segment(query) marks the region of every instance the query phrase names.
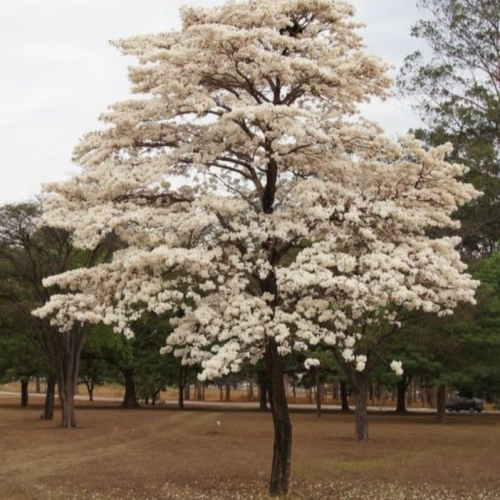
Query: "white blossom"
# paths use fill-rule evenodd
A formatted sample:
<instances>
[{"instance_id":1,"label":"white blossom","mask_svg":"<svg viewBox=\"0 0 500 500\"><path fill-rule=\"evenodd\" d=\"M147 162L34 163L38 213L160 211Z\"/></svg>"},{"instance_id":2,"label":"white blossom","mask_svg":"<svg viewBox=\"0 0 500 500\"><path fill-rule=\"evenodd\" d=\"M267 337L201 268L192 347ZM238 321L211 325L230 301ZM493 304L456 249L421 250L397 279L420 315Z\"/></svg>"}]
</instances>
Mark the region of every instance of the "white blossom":
<instances>
[{"instance_id":1,"label":"white blossom","mask_svg":"<svg viewBox=\"0 0 500 500\"><path fill-rule=\"evenodd\" d=\"M387 95L390 83L384 63L365 53L350 4L325 0L276 0L269 2L246 0L208 9L185 8L181 31L139 36L117 42L116 46L139 61L129 72L135 98L112 105L102 118L107 127L84 136L73 154L82 171L68 182L46 187L43 223L72 231L77 245L91 250L112 232L121 242L111 261L53 276L44 281L63 290L34 314L48 317L65 331L76 321L108 324L127 335L144 310L169 315L172 329L164 352L172 352L186 364L201 364L203 381L239 370L244 360L256 361L263 356L266 343L273 342L282 354L319 345L338 346L344 359L362 372L367 360L356 352L364 328L380 324L400 325L399 311L420 311L450 315L459 303L474 303L475 282L470 278L456 248L460 241L452 237L429 237L429 228L456 228L453 211L479 195L472 186L458 181L466 167L446 161L451 145L429 148L412 136L393 139L358 114L358 104ZM298 37L286 32L296 19L309 19Z\"/></svg>"},{"instance_id":2,"label":"white blossom","mask_svg":"<svg viewBox=\"0 0 500 500\"><path fill-rule=\"evenodd\" d=\"M392 371L393 370L394 371L396 375L401 376L403 373L402 363L403 362L394 360L395 361L392 361L390 365Z\"/></svg>"},{"instance_id":3,"label":"white blossom","mask_svg":"<svg viewBox=\"0 0 500 500\"><path fill-rule=\"evenodd\" d=\"M320 366L320 362L318 359L312 358L307 358L304 363L304 367L308 370L309 370L313 367L318 367Z\"/></svg>"}]
</instances>

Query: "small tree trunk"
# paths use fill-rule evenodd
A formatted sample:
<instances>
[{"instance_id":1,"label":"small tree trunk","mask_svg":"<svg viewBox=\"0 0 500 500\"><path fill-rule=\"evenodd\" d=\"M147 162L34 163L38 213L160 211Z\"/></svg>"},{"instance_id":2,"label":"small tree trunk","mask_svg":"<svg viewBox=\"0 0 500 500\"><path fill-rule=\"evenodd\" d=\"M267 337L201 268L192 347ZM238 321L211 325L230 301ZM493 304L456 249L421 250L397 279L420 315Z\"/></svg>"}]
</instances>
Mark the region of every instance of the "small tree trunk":
<instances>
[{"instance_id":1,"label":"small tree trunk","mask_svg":"<svg viewBox=\"0 0 500 500\"><path fill-rule=\"evenodd\" d=\"M29 380L25 378L21 379L21 406L25 408L28 404L28 395L29 397L28 388Z\"/></svg>"},{"instance_id":2,"label":"small tree trunk","mask_svg":"<svg viewBox=\"0 0 500 500\"><path fill-rule=\"evenodd\" d=\"M85 384L87 388L89 400L91 402L93 402L93 394L95 386L93 379L89 380L85 379Z\"/></svg>"},{"instance_id":3,"label":"small tree trunk","mask_svg":"<svg viewBox=\"0 0 500 500\"><path fill-rule=\"evenodd\" d=\"M179 383L178 394L178 403L179 409L183 410L184 408L184 393L182 383Z\"/></svg>"},{"instance_id":4,"label":"small tree trunk","mask_svg":"<svg viewBox=\"0 0 500 500\"><path fill-rule=\"evenodd\" d=\"M262 411L267 411L267 407L268 393L269 392L268 385L268 377L265 371L258 371L258 381L260 390L259 393L259 399L260 403L259 408Z\"/></svg>"},{"instance_id":5,"label":"small tree trunk","mask_svg":"<svg viewBox=\"0 0 500 500\"><path fill-rule=\"evenodd\" d=\"M41 376L37 375L35 377L35 382L36 386L35 390L37 394L40 394L41 392L41 388L40 377Z\"/></svg>"},{"instance_id":6,"label":"small tree trunk","mask_svg":"<svg viewBox=\"0 0 500 500\"><path fill-rule=\"evenodd\" d=\"M316 368L316 416L321 419L322 413L322 399L323 393L322 389L323 389L322 385L320 381L320 372L319 368Z\"/></svg>"},{"instance_id":7,"label":"small tree trunk","mask_svg":"<svg viewBox=\"0 0 500 500\"><path fill-rule=\"evenodd\" d=\"M269 491L270 495L275 496L286 495L289 488L289 484L291 465L292 439L292 428L289 413L283 377L283 370L282 361L279 355L276 343L272 340L268 340L266 347L266 357L267 377L269 384L271 409L273 417L274 431L274 444L272 470Z\"/></svg>"},{"instance_id":8,"label":"small tree trunk","mask_svg":"<svg viewBox=\"0 0 500 500\"><path fill-rule=\"evenodd\" d=\"M347 389L347 383L341 379L340 384L341 405L341 410L344 412L348 412L350 411L348 398Z\"/></svg>"},{"instance_id":9,"label":"small tree trunk","mask_svg":"<svg viewBox=\"0 0 500 500\"><path fill-rule=\"evenodd\" d=\"M432 388L430 387L426 387L426 401L427 405L431 408L433 408L433 399Z\"/></svg>"},{"instance_id":10,"label":"small tree trunk","mask_svg":"<svg viewBox=\"0 0 500 500\"><path fill-rule=\"evenodd\" d=\"M383 407L384 406L386 395L386 389L384 388L380 388L379 393L379 407L381 412Z\"/></svg>"},{"instance_id":11,"label":"small tree trunk","mask_svg":"<svg viewBox=\"0 0 500 500\"><path fill-rule=\"evenodd\" d=\"M121 369L124 377L125 383L125 392L123 401L121 405L122 408L138 408L139 406L136 395L136 390L134 376L132 368Z\"/></svg>"},{"instance_id":12,"label":"small tree trunk","mask_svg":"<svg viewBox=\"0 0 500 500\"><path fill-rule=\"evenodd\" d=\"M231 386L229 382L226 382L225 391L225 400L226 402L230 402L231 400Z\"/></svg>"},{"instance_id":13,"label":"small tree trunk","mask_svg":"<svg viewBox=\"0 0 500 500\"><path fill-rule=\"evenodd\" d=\"M253 402L255 398L254 395L254 390L253 381L250 381L248 387L248 400L249 402Z\"/></svg>"},{"instance_id":14,"label":"small tree trunk","mask_svg":"<svg viewBox=\"0 0 500 500\"><path fill-rule=\"evenodd\" d=\"M356 423L355 428L355 436L358 441L368 441L368 423L367 400L367 392L366 381L360 374L356 380L355 391L356 402L355 419Z\"/></svg>"},{"instance_id":15,"label":"small tree trunk","mask_svg":"<svg viewBox=\"0 0 500 500\"><path fill-rule=\"evenodd\" d=\"M196 381L196 398L198 401L202 401L203 399L203 383L197 380Z\"/></svg>"},{"instance_id":16,"label":"small tree trunk","mask_svg":"<svg viewBox=\"0 0 500 500\"><path fill-rule=\"evenodd\" d=\"M397 382L397 398L396 413L407 413L406 404L406 400L407 384L405 378L403 378Z\"/></svg>"},{"instance_id":17,"label":"small tree trunk","mask_svg":"<svg viewBox=\"0 0 500 500\"><path fill-rule=\"evenodd\" d=\"M437 389L437 419L439 423L444 423L446 418L446 385L440 384Z\"/></svg>"},{"instance_id":18,"label":"small tree trunk","mask_svg":"<svg viewBox=\"0 0 500 500\"><path fill-rule=\"evenodd\" d=\"M178 403L179 409L183 410L184 408L184 387L186 383L187 379L187 367L181 365L179 373L178 397Z\"/></svg>"},{"instance_id":19,"label":"small tree trunk","mask_svg":"<svg viewBox=\"0 0 500 500\"><path fill-rule=\"evenodd\" d=\"M45 397L44 411L41 417L44 420L53 420L54 409L55 389L56 379L53 374L49 374L47 380L46 396Z\"/></svg>"}]
</instances>

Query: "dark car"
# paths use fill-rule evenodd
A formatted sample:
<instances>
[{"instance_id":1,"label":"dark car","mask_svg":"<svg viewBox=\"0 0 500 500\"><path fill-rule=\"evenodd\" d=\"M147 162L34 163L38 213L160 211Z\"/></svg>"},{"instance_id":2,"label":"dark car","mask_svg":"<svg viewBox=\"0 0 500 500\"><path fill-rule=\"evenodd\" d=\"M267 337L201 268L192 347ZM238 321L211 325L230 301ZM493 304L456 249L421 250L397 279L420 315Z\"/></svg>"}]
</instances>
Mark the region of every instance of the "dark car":
<instances>
[{"instance_id":1,"label":"dark car","mask_svg":"<svg viewBox=\"0 0 500 500\"><path fill-rule=\"evenodd\" d=\"M464 411L474 412L475 411L479 413L483 411L483 403L481 399L477 398L471 398L469 399L463 398L451 403L446 405L446 411L453 411L457 412Z\"/></svg>"}]
</instances>

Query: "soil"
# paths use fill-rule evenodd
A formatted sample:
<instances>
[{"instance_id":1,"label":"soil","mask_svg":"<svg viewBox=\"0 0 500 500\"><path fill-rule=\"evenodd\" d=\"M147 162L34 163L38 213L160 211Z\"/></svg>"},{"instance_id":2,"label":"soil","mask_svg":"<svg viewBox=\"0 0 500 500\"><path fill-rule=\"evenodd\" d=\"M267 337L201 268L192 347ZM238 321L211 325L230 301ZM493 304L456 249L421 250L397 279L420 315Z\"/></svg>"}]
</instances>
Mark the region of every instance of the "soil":
<instances>
[{"instance_id":1,"label":"soil","mask_svg":"<svg viewBox=\"0 0 500 500\"><path fill-rule=\"evenodd\" d=\"M163 406L124 410L118 407L119 403L77 402L77 429L58 428L59 413L57 408L54 423L40 420L43 399L31 400L28 407L20 408L18 397L0 396L0 499L12 500L47 499L226 499L265 498L271 464L273 432L270 414L253 411L205 411L189 409L181 411ZM378 413L370 415L370 440L367 444L354 441L354 416L337 412L326 412L320 420L311 412L292 413L293 434L292 483L290 499L437 499L441 498L500 499L500 414L450 415L445 424L437 424L435 415L418 414L400 415Z\"/></svg>"}]
</instances>

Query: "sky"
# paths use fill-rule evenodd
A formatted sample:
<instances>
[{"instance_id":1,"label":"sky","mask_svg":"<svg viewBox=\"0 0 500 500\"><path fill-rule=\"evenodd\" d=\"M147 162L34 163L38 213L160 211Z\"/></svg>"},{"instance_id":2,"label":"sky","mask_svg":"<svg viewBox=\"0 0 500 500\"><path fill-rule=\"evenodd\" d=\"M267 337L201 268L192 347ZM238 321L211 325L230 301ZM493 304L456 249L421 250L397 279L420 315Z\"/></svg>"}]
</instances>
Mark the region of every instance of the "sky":
<instances>
[{"instance_id":1,"label":"sky","mask_svg":"<svg viewBox=\"0 0 500 500\"><path fill-rule=\"evenodd\" d=\"M183 5L213 6L221 4L224 0L0 0L0 145L2 152L0 163L0 204L23 201L39 195L44 183L63 181L78 171L71 161L73 147L84 133L100 127L98 116L112 103L128 97L127 67L134 61L125 57L109 44L109 40L173 29L180 26L179 7ZM404 57L420 47L419 42L410 36L410 28L419 17L414 0L351 0L357 10L356 19L368 24L362 32L369 51L394 66L394 76ZM363 115L379 122L390 134L403 133L421 123L408 104L395 99L384 102L375 102L363 108Z\"/></svg>"}]
</instances>

